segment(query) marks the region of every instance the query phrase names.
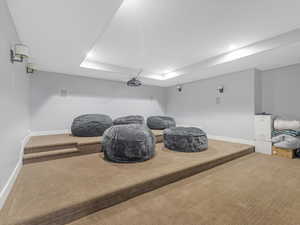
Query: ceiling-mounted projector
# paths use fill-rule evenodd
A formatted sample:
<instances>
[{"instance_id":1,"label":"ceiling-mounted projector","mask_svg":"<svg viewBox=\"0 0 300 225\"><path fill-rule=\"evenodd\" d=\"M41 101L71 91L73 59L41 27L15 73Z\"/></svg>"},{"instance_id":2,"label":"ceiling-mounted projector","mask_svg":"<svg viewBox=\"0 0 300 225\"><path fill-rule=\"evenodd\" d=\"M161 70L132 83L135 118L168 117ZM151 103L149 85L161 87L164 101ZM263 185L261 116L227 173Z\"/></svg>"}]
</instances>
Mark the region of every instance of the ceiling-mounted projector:
<instances>
[{"instance_id":1,"label":"ceiling-mounted projector","mask_svg":"<svg viewBox=\"0 0 300 225\"><path fill-rule=\"evenodd\" d=\"M141 81L139 80L135 77L131 79L127 82L127 86L133 87L137 87L142 85Z\"/></svg>"},{"instance_id":2,"label":"ceiling-mounted projector","mask_svg":"<svg viewBox=\"0 0 300 225\"><path fill-rule=\"evenodd\" d=\"M140 69L136 76L131 79L127 82L127 86L133 87L137 87L142 85L142 83L138 78L142 72L144 70Z\"/></svg>"}]
</instances>

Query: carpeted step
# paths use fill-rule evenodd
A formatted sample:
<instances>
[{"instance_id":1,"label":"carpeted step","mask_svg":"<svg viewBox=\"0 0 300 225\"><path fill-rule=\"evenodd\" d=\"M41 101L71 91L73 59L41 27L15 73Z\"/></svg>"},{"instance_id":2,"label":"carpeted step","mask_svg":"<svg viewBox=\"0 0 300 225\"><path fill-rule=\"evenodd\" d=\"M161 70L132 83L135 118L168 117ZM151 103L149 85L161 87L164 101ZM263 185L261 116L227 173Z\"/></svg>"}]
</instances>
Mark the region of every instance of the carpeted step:
<instances>
[{"instance_id":1,"label":"carpeted step","mask_svg":"<svg viewBox=\"0 0 300 225\"><path fill-rule=\"evenodd\" d=\"M99 152L101 151L101 145L102 137L76 137L69 134L58 134L56 135L51 135L35 136L31 137L29 141L25 147L24 152L23 163L25 164L45 161L52 160L69 157L77 156ZM153 130L157 143L163 142L163 131L159 130Z\"/></svg>"},{"instance_id":2,"label":"carpeted step","mask_svg":"<svg viewBox=\"0 0 300 225\"><path fill-rule=\"evenodd\" d=\"M100 144L102 139L102 137L78 137L72 136L72 135L67 133L65 134L47 135L39 136L32 136L26 145L24 150L24 154L36 153L41 152L45 152L55 150L61 150L69 148L75 148L81 145L85 145Z\"/></svg>"},{"instance_id":3,"label":"carpeted step","mask_svg":"<svg viewBox=\"0 0 300 225\"><path fill-rule=\"evenodd\" d=\"M55 150L79 147L81 146L84 147L101 144L102 138L103 137L77 137L71 135L71 134L66 133L66 134L47 135L39 136L35 136L31 137L29 141L26 145L24 149L24 154L36 153L41 152L45 152ZM161 143L163 140L163 131L161 130L152 130L152 131L156 137L156 139L157 143Z\"/></svg>"},{"instance_id":4,"label":"carpeted step","mask_svg":"<svg viewBox=\"0 0 300 225\"><path fill-rule=\"evenodd\" d=\"M86 150L81 150L75 147L76 148L67 148L55 150L26 154L23 157L23 164L33 163L51 160L64 158L68 157L77 156L94 153L99 152L94 148L95 149Z\"/></svg>"},{"instance_id":5,"label":"carpeted step","mask_svg":"<svg viewBox=\"0 0 300 225\"><path fill-rule=\"evenodd\" d=\"M45 152L54 151L62 150L72 148L76 148L77 144L76 142L70 143L66 142L68 143L59 144L47 145L40 145L33 147L25 147L24 151L24 155L29 154L41 153Z\"/></svg>"},{"instance_id":6,"label":"carpeted step","mask_svg":"<svg viewBox=\"0 0 300 225\"><path fill-rule=\"evenodd\" d=\"M63 158L77 156L99 152L101 151L101 141L102 137L91 137L85 138L79 137L75 137L70 134L59 134L57 135L53 135L35 136L31 137L24 150L23 163L25 164L45 161Z\"/></svg>"},{"instance_id":7,"label":"carpeted step","mask_svg":"<svg viewBox=\"0 0 300 225\"><path fill-rule=\"evenodd\" d=\"M27 152L23 157L23 164L26 164L40 162L51 160L61 159L62 158L78 156L89 154L97 153L101 151L101 144L99 143L91 144L93 143L79 143L81 144L73 145L62 145L54 147L37 149L37 151Z\"/></svg>"},{"instance_id":8,"label":"carpeted step","mask_svg":"<svg viewBox=\"0 0 300 225\"><path fill-rule=\"evenodd\" d=\"M106 161L103 157L103 153L91 154L78 157L66 158L40 163L29 164L24 166L21 172L4 208L0 213L0 220L6 225L63 225L105 208L112 206L121 202L171 183L182 179L248 154L254 151L253 146L239 144L235 144L221 141L209 140L209 147L206 151L195 153L186 153L170 151L164 149L163 144L156 144L156 155L153 159L140 163L129 164L113 163Z\"/></svg>"}]
</instances>

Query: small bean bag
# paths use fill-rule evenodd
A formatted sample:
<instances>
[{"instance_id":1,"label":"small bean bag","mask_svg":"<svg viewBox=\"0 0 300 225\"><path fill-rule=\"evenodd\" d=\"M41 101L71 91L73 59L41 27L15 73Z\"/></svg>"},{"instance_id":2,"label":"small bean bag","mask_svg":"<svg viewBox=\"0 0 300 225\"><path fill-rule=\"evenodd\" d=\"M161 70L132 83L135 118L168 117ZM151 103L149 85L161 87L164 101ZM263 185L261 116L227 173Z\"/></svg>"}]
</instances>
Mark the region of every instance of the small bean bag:
<instances>
[{"instance_id":1,"label":"small bean bag","mask_svg":"<svg viewBox=\"0 0 300 225\"><path fill-rule=\"evenodd\" d=\"M167 128L174 127L176 126L176 122L175 121L172 117L162 116L152 116L147 118L147 124L150 129L157 130L163 130Z\"/></svg>"},{"instance_id":2,"label":"small bean bag","mask_svg":"<svg viewBox=\"0 0 300 225\"><path fill-rule=\"evenodd\" d=\"M131 124L145 124L145 121L143 116L137 115L129 115L131 116L120 117L115 119L113 122L114 125L118 125Z\"/></svg>"},{"instance_id":3,"label":"small bean bag","mask_svg":"<svg viewBox=\"0 0 300 225\"><path fill-rule=\"evenodd\" d=\"M101 114L87 114L76 117L75 119L74 119L71 127L71 131L74 136L85 137L89 137L102 136L105 130L110 127L112 126L112 120L109 116Z\"/></svg>"},{"instance_id":4,"label":"small bean bag","mask_svg":"<svg viewBox=\"0 0 300 225\"><path fill-rule=\"evenodd\" d=\"M204 150L208 148L208 142L206 133L201 130L201 129L193 127L175 127L173 128L169 128L164 130L164 144L166 148L172 150L182 152L199 152Z\"/></svg>"}]
</instances>

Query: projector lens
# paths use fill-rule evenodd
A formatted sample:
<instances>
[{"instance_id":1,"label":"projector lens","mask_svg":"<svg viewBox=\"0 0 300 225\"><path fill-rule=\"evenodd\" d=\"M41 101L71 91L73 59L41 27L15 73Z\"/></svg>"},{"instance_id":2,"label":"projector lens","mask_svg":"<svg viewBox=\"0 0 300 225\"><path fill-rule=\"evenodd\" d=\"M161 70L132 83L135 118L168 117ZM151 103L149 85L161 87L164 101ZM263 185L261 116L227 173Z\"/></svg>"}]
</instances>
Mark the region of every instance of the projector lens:
<instances>
[{"instance_id":1,"label":"projector lens","mask_svg":"<svg viewBox=\"0 0 300 225\"><path fill-rule=\"evenodd\" d=\"M133 78L127 82L127 86L133 87L137 87L142 85L141 81L135 78Z\"/></svg>"}]
</instances>

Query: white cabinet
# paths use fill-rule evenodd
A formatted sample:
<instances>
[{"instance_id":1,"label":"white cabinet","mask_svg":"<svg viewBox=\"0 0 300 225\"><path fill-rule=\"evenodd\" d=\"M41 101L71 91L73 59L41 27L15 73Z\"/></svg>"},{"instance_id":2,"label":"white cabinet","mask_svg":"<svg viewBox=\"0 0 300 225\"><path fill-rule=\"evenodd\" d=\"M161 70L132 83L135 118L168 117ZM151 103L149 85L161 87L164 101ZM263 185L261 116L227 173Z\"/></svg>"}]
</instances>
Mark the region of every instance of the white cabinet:
<instances>
[{"instance_id":1,"label":"white cabinet","mask_svg":"<svg viewBox=\"0 0 300 225\"><path fill-rule=\"evenodd\" d=\"M258 152L271 155L272 153L272 144L271 140L273 127L273 119L272 115L256 115L255 118L255 151Z\"/></svg>"},{"instance_id":2,"label":"white cabinet","mask_svg":"<svg viewBox=\"0 0 300 225\"><path fill-rule=\"evenodd\" d=\"M272 142L268 141L255 141L255 152L257 152L270 155L272 154Z\"/></svg>"},{"instance_id":3,"label":"white cabinet","mask_svg":"<svg viewBox=\"0 0 300 225\"><path fill-rule=\"evenodd\" d=\"M255 118L255 140L266 141L271 141L272 132L273 126L273 120L272 115L256 115Z\"/></svg>"}]
</instances>

